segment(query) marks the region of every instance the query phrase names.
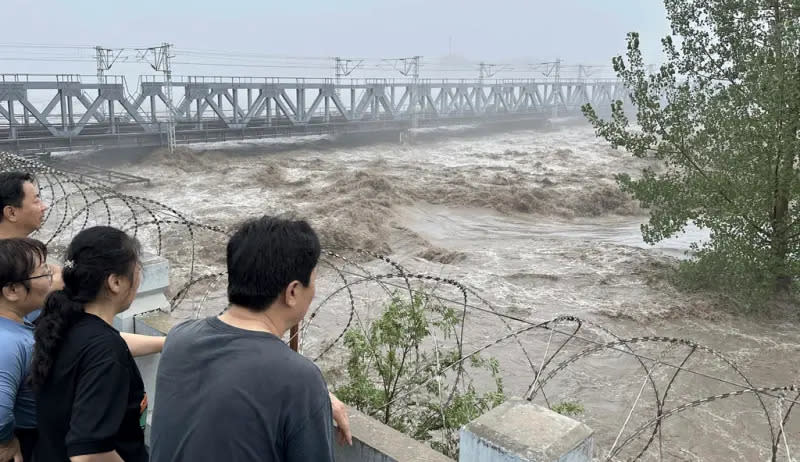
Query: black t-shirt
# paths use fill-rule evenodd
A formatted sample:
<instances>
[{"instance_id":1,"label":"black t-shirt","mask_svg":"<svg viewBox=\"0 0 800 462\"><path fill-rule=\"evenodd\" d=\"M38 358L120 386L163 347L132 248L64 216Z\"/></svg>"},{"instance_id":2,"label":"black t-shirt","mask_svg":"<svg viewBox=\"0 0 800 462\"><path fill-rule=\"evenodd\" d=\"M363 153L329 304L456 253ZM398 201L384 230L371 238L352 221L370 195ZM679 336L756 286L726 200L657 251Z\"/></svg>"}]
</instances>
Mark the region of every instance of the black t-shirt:
<instances>
[{"instance_id":1,"label":"black t-shirt","mask_svg":"<svg viewBox=\"0 0 800 462\"><path fill-rule=\"evenodd\" d=\"M293 351L280 339L271 334L238 329L213 317L184 323L173 328L168 334L158 368L151 434L151 461L156 462L194 462L215 461L258 462L333 462L332 423L331 403L323 377L314 363Z\"/></svg>"},{"instance_id":2,"label":"black t-shirt","mask_svg":"<svg viewBox=\"0 0 800 462\"><path fill-rule=\"evenodd\" d=\"M139 371L124 341L117 330L98 317L84 313L68 332L58 352L47 380L37 395L37 418L39 434L35 457L38 462L64 462L73 456L108 452L115 450L125 462L148 462L148 456L144 441L143 423L146 415L147 399Z\"/></svg>"}]
</instances>

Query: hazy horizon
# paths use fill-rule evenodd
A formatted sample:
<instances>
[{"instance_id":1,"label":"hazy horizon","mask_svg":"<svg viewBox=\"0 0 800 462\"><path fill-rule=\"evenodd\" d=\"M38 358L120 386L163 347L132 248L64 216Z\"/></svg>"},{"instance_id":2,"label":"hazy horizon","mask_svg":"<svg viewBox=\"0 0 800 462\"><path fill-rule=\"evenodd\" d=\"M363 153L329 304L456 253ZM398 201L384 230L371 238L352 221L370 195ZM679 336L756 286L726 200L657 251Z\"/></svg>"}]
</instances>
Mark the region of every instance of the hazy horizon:
<instances>
[{"instance_id":1,"label":"hazy horizon","mask_svg":"<svg viewBox=\"0 0 800 462\"><path fill-rule=\"evenodd\" d=\"M424 57L421 75L449 77L457 67L460 73L472 73L476 62L498 63L498 77L520 77L528 72L527 64L561 59L565 66L584 64L610 67L610 58L625 51L625 35L630 31L640 31L646 60L656 63L660 58L660 39L669 32L662 1L613 0L603 4L596 0L566 0L556 2L505 0L487 5L473 0L426 2L419 0L400 0L389 2L369 2L361 0L286 2L257 2L250 0L222 4L205 0L166 3L148 0L123 4L86 0L67 5L55 0L6 0L6 38L0 42L0 73L66 73L95 74L93 47L126 48L154 46L166 41L175 45L175 74L282 76L331 76L334 56L372 59L367 62L380 63L380 59L419 55ZM129 62L118 62L109 74L153 74L146 64L135 62L129 55ZM391 67L375 65L374 72L392 73ZM440 63L452 53L454 57L445 62L462 62L448 67ZM366 67L352 76L371 73Z\"/></svg>"}]
</instances>

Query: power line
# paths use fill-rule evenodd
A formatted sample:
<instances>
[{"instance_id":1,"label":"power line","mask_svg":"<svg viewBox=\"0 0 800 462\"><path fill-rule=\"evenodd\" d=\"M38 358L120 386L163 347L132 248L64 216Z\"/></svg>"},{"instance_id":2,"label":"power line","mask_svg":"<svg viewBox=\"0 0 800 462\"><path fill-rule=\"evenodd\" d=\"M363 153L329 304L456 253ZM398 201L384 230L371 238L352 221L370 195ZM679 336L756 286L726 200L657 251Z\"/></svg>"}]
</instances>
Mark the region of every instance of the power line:
<instances>
[{"instance_id":1,"label":"power line","mask_svg":"<svg viewBox=\"0 0 800 462\"><path fill-rule=\"evenodd\" d=\"M180 61L175 61L174 64L205 66L228 66L239 67L262 68L273 68L296 69L324 69L329 70L331 66L321 66L323 65L316 66L306 65L258 64L243 63L221 62L202 62Z\"/></svg>"},{"instance_id":2,"label":"power line","mask_svg":"<svg viewBox=\"0 0 800 462\"><path fill-rule=\"evenodd\" d=\"M86 49L90 50L94 47L90 46L66 45L34 44L8 43L0 43L0 47L5 48L27 48L50 49Z\"/></svg>"},{"instance_id":3,"label":"power line","mask_svg":"<svg viewBox=\"0 0 800 462\"><path fill-rule=\"evenodd\" d=\"M318 56L300 56L267 53L188 48L177 48L177 55L185 59L172 62L176 65L207 67L231 67L261 69L330 70L330 61L337 58ZM556 67L560 77L573 78L566 70L575 71L575 78L579 79L600 73L605 69L611 71L610 67L599 65L576 65L557 62L509 63L486 64L477 62L455 63L431 62L424 65L426 73L454 73L473 74L479 68L479 79L507 75L526 75L533 78L538 71L545 77L550 76ZM114 56L99 57L96 47L56 44L3 43L0 48L26 50L24 56L16 55L3 56L0 60L26 62L95 63L97 68L110 67L97 60L101 58L107 63L121 63L141 62L141 56L126 53L147 48L116 48ZM364 73L395 70L406 76L419 78L423 72L421 58L349 58L349 63L358 63L345 69L336 69L334 75L349 75L357 69Z\"/></svg>"},{"instance_id":4,"label":"power line","mask_svg":"<svg viewBox=\"0 0 800 462\"><path fill-rule=\"evenodd\" d=\"M290 59L295 60L330 60L331 56L302 56L275 54L260 53L254 52L234 52L222 50L207 50L186 48L176 47L176 51L182 54L205 55L239 56L245 57L260 58ZM351 59L365 60L368 58L352 58Z\"/></svg>"}]
</instances>

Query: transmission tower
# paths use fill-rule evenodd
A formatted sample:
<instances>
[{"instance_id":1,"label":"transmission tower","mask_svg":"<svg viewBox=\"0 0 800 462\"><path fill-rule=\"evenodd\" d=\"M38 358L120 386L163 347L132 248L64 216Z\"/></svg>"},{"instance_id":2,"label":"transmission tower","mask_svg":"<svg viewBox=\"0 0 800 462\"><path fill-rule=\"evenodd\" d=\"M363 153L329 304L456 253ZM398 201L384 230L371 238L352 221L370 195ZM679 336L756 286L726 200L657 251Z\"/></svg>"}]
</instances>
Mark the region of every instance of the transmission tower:
<instances>
[{"instance_id":1,"label":"transmission tower","mask_svg":"<svg viewBox=\"0 0 800 462\"><path fill-rule=\"evenodd\" d=\"M158 72L162 72L164 76L165 94L167 106L167 141L170 152L174 152L176 146L175 131L175 118L173 105L171 60L175 56L171 54L172 44L164 42L161 46L146 48L136 50L139 54L139 59L148 63L152 69Z\"/></svg>"}]
</instances>

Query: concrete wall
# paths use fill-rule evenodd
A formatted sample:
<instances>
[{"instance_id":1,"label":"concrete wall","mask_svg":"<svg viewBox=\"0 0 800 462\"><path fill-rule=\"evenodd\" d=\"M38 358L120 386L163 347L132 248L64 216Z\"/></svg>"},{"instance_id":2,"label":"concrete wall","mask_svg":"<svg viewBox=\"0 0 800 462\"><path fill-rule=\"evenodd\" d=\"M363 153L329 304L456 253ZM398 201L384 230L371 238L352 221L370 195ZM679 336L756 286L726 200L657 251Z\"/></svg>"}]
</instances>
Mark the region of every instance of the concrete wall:
<instances>
[{"instance_id":1,"label":"concrete wall","mask_svg":"<svg viewBox=\"0 0 800 462\"><path fill-rule=\"evenodd\" d=\"M353 436L353 446L336 446L336 460L348 462L452 462L452 460L442 454L396 430L354 409L349 409L349 415Z\"/></svg>"}]
</instances>

